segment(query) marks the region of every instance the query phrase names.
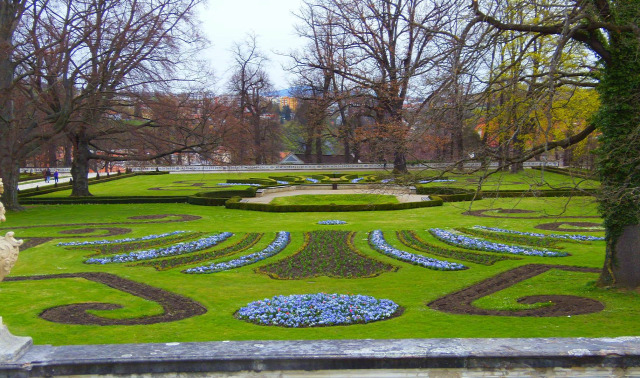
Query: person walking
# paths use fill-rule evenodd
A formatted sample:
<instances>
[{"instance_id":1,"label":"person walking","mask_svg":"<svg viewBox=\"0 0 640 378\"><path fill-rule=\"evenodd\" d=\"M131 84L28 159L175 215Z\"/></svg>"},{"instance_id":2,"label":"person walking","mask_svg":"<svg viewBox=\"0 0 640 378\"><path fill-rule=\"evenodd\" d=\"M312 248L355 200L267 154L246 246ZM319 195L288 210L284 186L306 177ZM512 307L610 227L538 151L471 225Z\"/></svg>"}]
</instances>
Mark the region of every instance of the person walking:
<instances>
[{"instance_id":1,"label":"person walking","mask_svg":"<svg viewBox=\"0 0 640 378\"><path fill-rule=\"evenodd\" d=\"M49 183L50 182L51 172L49 168L47 168L45 172L45 183Z\"/></svg>"},{"instance_id":2,"label":"person walking","mask_svg":"<svg viewBox=\"0 0 640 378\"><path fill-rule=\"evenodd\" d=\"M58 184L59 177L59 173L58 170L55 170L53 177L54 177L54 183L57 184Z\"/></svg>"}]
</instances>

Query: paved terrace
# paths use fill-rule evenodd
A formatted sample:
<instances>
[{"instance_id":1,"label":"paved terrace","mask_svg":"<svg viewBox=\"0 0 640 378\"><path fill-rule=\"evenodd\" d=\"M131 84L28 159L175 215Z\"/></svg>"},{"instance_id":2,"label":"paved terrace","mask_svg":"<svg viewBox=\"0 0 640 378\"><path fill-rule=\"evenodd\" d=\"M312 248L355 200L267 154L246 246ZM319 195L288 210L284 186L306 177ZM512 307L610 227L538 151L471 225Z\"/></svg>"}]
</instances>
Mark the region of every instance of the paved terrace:
<instances>
[{"instance_id":1,"label":"paved terrace","mask_svg":"<svg viewBox=\"0 0 640 378\"><path fill-rule=\"evenodd\" d=\"M244 198L241 202L264 203L270 203L274 198L301 195L327 195L350 194L394 195L400 202L418 202L429 199L427 195L417 195L415 187L405 187L386 185L348 184L335 184L336 189L332 189L332 184L315 184L313 185L303 185L276 187L273 188L259 189L255 197L249 198Z\"/></svg>"},{"instance_id":2,"label":"paved terrace","mask_svg":"<svg viewBox=\"0 0 640 378\"><path fill-rule=\"evenodd\" d=\"M333 376L364 377L401 377L414 376L437 377L461 377L534 376L541 377L556 376L587 377L640 376L640 337L620 337L616 338L548 338L526 339L439 339L361 340L275 341L234 341L187 343L54 346L42 345L32 346L19 357L0 363L0 377L62 376L81 375L133 375L146 377L191 376L254 376L267 377L300 376L325 377Z\"/></svg>"}]
</instances>

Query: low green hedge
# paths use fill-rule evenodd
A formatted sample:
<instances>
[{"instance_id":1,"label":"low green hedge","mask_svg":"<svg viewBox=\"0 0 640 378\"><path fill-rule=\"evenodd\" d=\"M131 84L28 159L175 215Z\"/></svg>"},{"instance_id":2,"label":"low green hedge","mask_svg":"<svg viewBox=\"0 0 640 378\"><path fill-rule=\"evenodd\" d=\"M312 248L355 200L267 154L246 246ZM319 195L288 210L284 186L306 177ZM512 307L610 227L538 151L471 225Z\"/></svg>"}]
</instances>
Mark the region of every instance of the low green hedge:
<instances>
[{"instance_id":1,"label":"low green hedge","mask_svg":"<svg viewBox=\"0 0 640 378\"><path fill-rule=\"evenodd\" d=\"M230 198L216 198L206 197L191 196L187 197L187 203L194 205L207 206L224 206L226 201Z\"/></svg>"},{"instance_id":2,"label":"low green hedge","mask_svg":"<svg viewBox=\"0 0 640 378\"><path fill-rule=\"evenodd\" d=\"M443 187L416 186L416 193L423 195L436 195L441 198L445 202L456 202L478 200L483 198L483 192L476 192L476 190L459 188Z\"/></svg>"},{"instance_id":3,"label":"low green hedge","mask_svg":"<svg viewBox=\"0 0 640 378\"><path fill-rule=\"evenodd\" d=\"M188 197L187 201L189 204L205 206L224 206L226 201L230 198L235 197L239 197L243 198L250 197L255 197L257 189L256 186L239 190L223 190L208 192L200 192Z\"/></svg>"},{"instance_id":4,"label":"low green hedge","mask_svg":"<svg viewBox=\"0 0 640 378\"><path fill-rule=\"evenodd\" d=\"M564 175L574 177L586 179L597 179L595 173L580 169L574 168L563 168L549 167L545 167L544 170L550 172ZM543 167L532 167L532 169L543 170Z\"/></svg>"},{"instance_id":5,"label":"low green hedge","mask_svg":"<svg viewBox=\"0 0 640 378\"><path fill-rule=\"evenodd\" d=\"M414 202L390 204L371 204L349 205L339 205L331 204L315 205L311 204L307 205L277 205L257 203L239 202L243 199L239 197L234 197L226 201L225 206L230 209L248 210L270 212L336 212L359 211L373 211L396 210L410 209L427 207L442 206L444 200L434 196L431 201Z\"/></svg>"},{"instance_id":6,"label":"low green hedge","mask_svg":"<svg viewBox=\"0 0 640 378\"><path fill-rule=\"evenodd\" d=\"M154 203L187 203L187 196L157 196L153 197L137 196L107 197L92 197L72 197L50 198L31 198L21 199L19 203L26 205L31 205L35 204L42 205L65 204L131 204Z\"/></svg>"},{"instance_id":7,"label":"low green hedge","mask_svg":"<svg viewBox=\"0 0 640 378\"><path fill-rule=\"evenodd\" d=\"M72 184L68 182L63 183L59 183L56 187L56 185L47 186L44 188L32 188L23 190L18 193L18 198L23 198L41 195L55 192L59 191L68 190L72 188ZM111 181L135 176L140 175L157 175L159 172L152 172L146 173L115 174L108 176L105 175L98 178L89 178L88 180L89 184L93 184L107 182ZM164 174L166 172L160 172L160 174Z\"/></svg>"},{"instance_id":8,"label":"low green hedge","mask_svg":"<svg viewBox=\"0 0 640 378\"><path fill-rule=\"evenodd\" d=\"M72 183L67 182L56 185L48 186L44 188L32 188L19 191L18 196L20 200L20 203L28 204L25 199L28 198L45 194L72 189ZM100 183L141 175L156 175L169 174L169 172L157 172L154 171L150 172L142 172L117 174L112 174L108 176L104 175L97 178L89 178L88 180L90 185ZM99 197L103 199L107 197ZM161 196L156 198L163 197Z\"/></svg>"}]
</instances>

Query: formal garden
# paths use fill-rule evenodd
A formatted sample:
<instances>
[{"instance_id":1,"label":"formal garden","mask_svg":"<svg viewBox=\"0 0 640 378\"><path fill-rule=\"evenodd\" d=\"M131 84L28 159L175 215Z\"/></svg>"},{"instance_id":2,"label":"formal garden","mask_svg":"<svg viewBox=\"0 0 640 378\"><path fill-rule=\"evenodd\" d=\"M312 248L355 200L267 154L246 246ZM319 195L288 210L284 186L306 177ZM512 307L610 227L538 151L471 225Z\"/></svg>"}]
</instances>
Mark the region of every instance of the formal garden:
<instances>
[{"instance_id":1,"label":"formal garden","mask_svg":"<svg viewBox=\"0 0 640 378\"><path fill-rule=\"evenodd\" d=\"M528 169L519 174L499 173L486 177L480 174L425 172L411 179L372 172L294 172L199 174L122 174L99 178L90 187L93 197L69 199L69 187L41 188L20 192L20 201L27 211L11 213L2 228L25 240L18 263L0 287L0 313L13 334L32 336L36 344L87 344L232 340L500 337L593 337L638 335L638 292L600 289L595 284L604 261L604 233L593 194L600 184L577 172ZM253 203L267 193L288 192L284 195ZM416 187L410 194L398 193L398 189Z\"/></svg>"}]
</instances>

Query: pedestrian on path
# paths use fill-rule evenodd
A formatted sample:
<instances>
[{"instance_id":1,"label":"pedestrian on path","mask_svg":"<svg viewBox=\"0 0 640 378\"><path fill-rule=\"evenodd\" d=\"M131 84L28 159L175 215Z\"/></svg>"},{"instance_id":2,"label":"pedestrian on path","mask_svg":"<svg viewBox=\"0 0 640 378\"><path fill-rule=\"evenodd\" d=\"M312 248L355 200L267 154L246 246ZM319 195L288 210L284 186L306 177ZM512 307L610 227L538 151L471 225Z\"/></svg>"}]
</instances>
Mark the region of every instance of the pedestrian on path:
<instances>
[{"instance_id":1,"label":"pedestrian on path","mask_svg":"<svg viewBox=\"0 0 640 378\"><path fill-rule=\"evenodd\" d=\"M49 183L50 182L51 172L49 168L47 168L45 172L45 183Z\"/></svg>"},{"instance_id":2,"label":"pedestrian on path","mask_svg":"<svg viewBox=\"0 0 640 378\"><path fill-rule=\"evenodd\" d=\"M55 170L54 175L54 180L55 184L57 184L59 179L59 174L58 170Z\"/></svg>"}]
</instances>

